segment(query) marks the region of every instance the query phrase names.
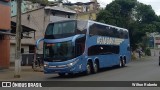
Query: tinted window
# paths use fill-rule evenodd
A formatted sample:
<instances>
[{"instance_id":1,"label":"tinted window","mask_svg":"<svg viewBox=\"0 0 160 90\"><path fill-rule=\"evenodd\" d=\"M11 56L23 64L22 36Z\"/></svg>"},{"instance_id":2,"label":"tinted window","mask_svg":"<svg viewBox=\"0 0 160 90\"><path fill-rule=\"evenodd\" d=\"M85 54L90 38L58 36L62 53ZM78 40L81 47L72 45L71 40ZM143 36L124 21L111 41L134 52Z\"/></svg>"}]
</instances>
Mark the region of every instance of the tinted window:
<instances>
[{"instance_id":1,"label":"tinted window","mask_svg":"<svg viewBox=\"0 0 160 90\"><path fill-rule=\"evenodd\" d=\"M69 22L57 23L49 24L49 26L48 26L46 31L46 35L50 35L61 34L70 33L74 33L75 31L75 27L76 29L75 25L76 23L72 21L73 22Z\"/></svg>"},{"instance_id":2,"label":"tinted window","mask_svg":"<svg viewBox=\"0 0 160 90\"><path fill-rule=\"evenodd\" d=\"M100 45L94 45L96 46L91 46L88 50L88 55L90 56L95 55L99 55L112 54L119 54L119 46L114 46Z\"/></svg>"},{"instance_id":3,"label":"tinted window","mask_svg":"<svg viewBox=\"0 0 160 90\"><path fill-rule=\"evenodd\" d=\"M91 26L90 24L89 31L90 36L94 35L105 36L111 37L124 38L128 38L128 32L124 30L113 27L103 25L97 24L92 24Z\"/></svg>"},{"instance_id":4,"label":"tinted window","mask_svg":"<svg viewBox=\"0 0 160 90\"><path fill-rule=\"evenodd\" d=\"M74 35L76 30L76 21L68 21L64 22L54 23L49 24L46 30L45 34L45 38L50 39L64 38L67 37Z\"/></svg>"},{"instance_id":5,"label":"tinted window","mask_svg":"<svg viewBox=\"0 0 160 90\"><path fill-rule=\"evenodd\" d=\"M74 58L74 50L72 44L72 42L70 41L66 41L68 42L53 43L44 43L44 49L43 53L44 55L45 61L63 61Z\"/></svg>"},{"instance_id":6,"label":"tinted window","mask_svg":"<svg viewBox=\"0 0 160 90\"><path fill-rule=\"evenodd\" d=\"M79 56L83 54L85 47L86 36L85 36L81 38L79 38L77 39L75 43L77 44L75 46L76 50L76 56Z\"/></svg>"}]
</instances>

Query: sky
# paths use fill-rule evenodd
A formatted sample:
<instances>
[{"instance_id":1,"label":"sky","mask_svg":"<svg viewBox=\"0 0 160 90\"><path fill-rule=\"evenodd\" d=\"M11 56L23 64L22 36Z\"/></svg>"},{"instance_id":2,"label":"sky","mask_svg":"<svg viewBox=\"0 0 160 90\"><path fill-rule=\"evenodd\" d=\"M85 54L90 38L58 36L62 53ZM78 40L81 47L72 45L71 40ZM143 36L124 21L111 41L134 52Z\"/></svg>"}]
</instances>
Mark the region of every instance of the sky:
<instances>
[{"instance_id":1,"label":"sky","mask_svg":"<svg viewBox=\"0 0 160 90\"><path fill-rule=\"evenodd\" d=\"M139 2L149 5L151 5L153 9L157 15L160 15L160 0L138 0ZM100 3L101 7L104 7L108 4L114 0L96 0ZM78 2L88 2L91 0L67 0L70 1L73 3ZM53 0L48 0L51 1L55 1Z\"/></svg>"}]
</instances>

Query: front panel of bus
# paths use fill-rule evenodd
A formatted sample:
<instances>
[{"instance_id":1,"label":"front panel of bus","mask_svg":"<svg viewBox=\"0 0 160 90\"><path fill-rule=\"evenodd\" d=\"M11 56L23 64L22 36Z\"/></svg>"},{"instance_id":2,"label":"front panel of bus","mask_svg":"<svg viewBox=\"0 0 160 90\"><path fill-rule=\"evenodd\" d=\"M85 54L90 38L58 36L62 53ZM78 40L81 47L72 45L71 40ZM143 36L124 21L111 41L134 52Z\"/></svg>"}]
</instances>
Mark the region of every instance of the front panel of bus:
<instances>
[{"instance_id":1,"label":"front panel of bus","mask_svg":"<svg viewBox=\"0 0 160 90\"><path fill-rule=\"evenodd\" d=\"M86 29L81 27L81 31L77 26L77 21L73 20L74 21L69 21L54 23L49 24L46 31L44 41L44 46L43 50L44 58L44 73L75 73L80 72L85 70L82 66L82 59L84 59L84 54L85 46L86 34L85 36Z\"/></svg>"}]
</instances>

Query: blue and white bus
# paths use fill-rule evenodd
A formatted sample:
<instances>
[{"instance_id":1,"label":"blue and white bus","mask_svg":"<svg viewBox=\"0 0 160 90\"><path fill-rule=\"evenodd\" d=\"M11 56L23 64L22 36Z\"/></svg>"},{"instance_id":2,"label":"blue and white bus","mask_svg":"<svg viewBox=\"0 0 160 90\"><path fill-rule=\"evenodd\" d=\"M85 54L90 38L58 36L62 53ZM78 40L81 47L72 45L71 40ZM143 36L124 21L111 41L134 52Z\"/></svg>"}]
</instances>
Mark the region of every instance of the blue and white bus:
<instances>
[{"instance_id":1,"label":"blue and white bus","mask_svg":"<svg viewBox=\"0 0 160 90\"><path fill-rule=\"evenodd\" d=\"M43 38L44 44L43 48L44 62L44 72L45 74L56 73L60 75L61 76L68 74L72 74L76 73L85 72L86 74L97 73L99 69L109 67L113 67L111 66L117 65L120 67L122 67L131 60L129 37L128 30L123 28L118 27L89 20L85 21L77 20L67 20L65 21L55 22L49 24L46 30L44 40Z\"/></svg>"}]
</instances>

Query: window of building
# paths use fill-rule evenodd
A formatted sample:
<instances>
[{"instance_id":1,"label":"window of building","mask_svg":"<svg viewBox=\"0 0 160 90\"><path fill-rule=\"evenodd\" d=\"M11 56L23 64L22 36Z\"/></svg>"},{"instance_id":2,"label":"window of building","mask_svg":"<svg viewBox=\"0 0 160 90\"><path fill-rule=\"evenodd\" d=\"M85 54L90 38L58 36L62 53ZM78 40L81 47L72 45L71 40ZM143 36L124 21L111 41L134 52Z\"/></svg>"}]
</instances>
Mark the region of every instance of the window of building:
<instances>
[{"instance_id":1,"label":"window of building","mask_svg":"<svg viewBox=\"0 0 160 90\"><path fill-rule=\"evenodd\" d=\"M24 48L21 48L21 53L24 53Z\"/></svg>"},{"instance_id":2,"label":"window of building","mask_svg":"<svg viewBox=\"0 0 160 90\"><path fill-rule=\"evenodd\" d=\"M34 45L30 45L29 48L29 53L34 53L35 47Z\"/></svg>"}]
</instances>

